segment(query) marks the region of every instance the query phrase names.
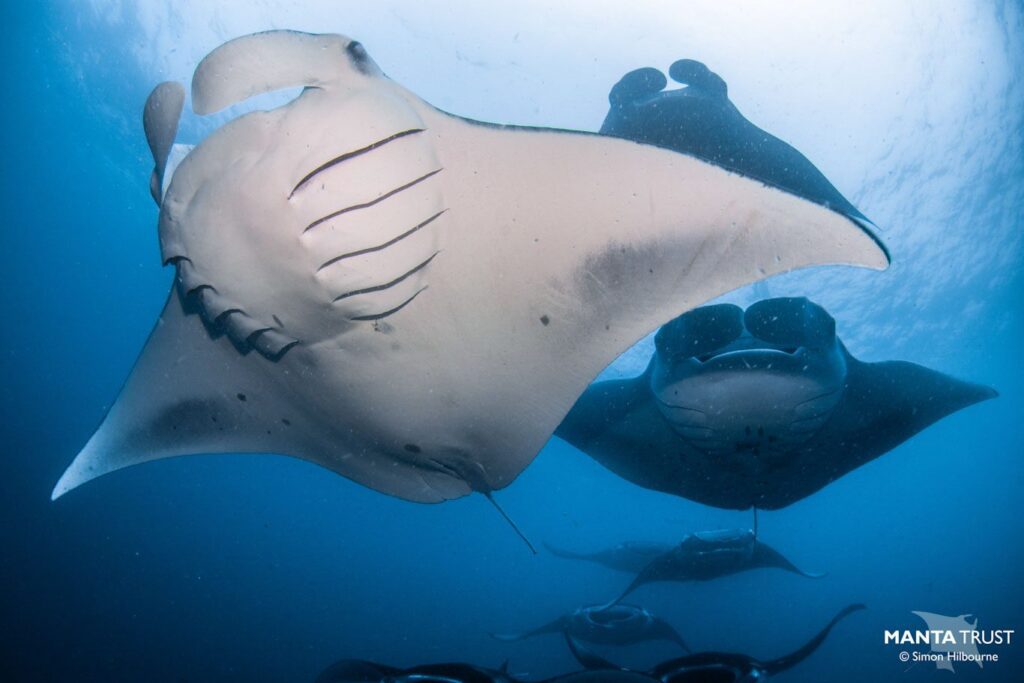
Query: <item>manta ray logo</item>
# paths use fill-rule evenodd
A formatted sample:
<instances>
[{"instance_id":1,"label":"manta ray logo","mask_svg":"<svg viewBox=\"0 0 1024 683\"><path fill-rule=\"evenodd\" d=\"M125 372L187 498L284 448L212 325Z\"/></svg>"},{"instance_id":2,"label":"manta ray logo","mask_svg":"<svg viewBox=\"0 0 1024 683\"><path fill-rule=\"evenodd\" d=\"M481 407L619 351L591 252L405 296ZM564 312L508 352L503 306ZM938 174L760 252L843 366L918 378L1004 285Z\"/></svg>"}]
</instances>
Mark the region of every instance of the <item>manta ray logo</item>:
<instances>
[{"instance_id":1,"label":"manta ray logo","mask_svg":"<svg viewBox=\"0 0 1024 683\"><path fill-rule=\"evenodd\" d=\"M954 672L953 663L975 662L979 668L984 668L984 662L999 662L998 653L979 653L978 645L1011 645L1014 629L981 630L977 628L978 619L971 614L948 616L922 611L911 612L925 622L925 629L885 630L883 639L885 645L928 646L928 651L903 649L899 654L900 661L916 664L922 662L933 662L937 668Z\"/></svg>"}]
</instances>

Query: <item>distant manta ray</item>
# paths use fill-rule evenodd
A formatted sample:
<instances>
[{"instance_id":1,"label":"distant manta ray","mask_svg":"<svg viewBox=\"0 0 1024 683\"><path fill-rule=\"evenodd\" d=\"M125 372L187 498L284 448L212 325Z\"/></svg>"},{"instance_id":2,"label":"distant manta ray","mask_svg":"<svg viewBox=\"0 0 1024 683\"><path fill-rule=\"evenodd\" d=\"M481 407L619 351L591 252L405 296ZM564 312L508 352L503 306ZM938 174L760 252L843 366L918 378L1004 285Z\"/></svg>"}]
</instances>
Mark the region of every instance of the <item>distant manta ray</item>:
<instances>
[{"instance_id":1,"label":"distant manta ray","mask_svg":"<svg viewBox=\"0 0 1024 683\"><path fill-rule=\"evenodd\" d=\"M650 680L668 683L753 683L766 680L801 663L818 649L838 622L855 612L866 608L863 604L854 604L843 609L815 636L803 646L785 656L765 661L741 653L709 652L696 653L658 664L651 671L638 674ZM632 678L639 673L627 670L602 658L583 647L574 639L566 634L566 641L577 660L592 674L591 678L581 678L562 677L558 680L564 681L604 683L631 683L642 679Z\"/></svg>"},{"instance_id":2,"label":"distant manta ray","mask_svg":"<svg viewBox=\"0 0 1024 683\"><path fill-rule=\"evenodd\" d=\"M159 85L147 104L144 123L156 165L150 188L160 201L159 236L163 262L176 267L175 289L128 380L104 421L58 482L54 498L100 475L137 463L190 453L275 452L314 462L380 492L417 502L436 502L505 487L531 461L590 381L621 352L671 317L738 286L794 268L835 262L884 269L889 259L861 216L687 155L597 134L486 124L443 113L385 76L359 43L342 36L273 31L233 39L201 60L191 84L195 113L208 114L269 91L303 85L302 94L286 105L241 116L212 133L167 173L184 93L174 84Z\"/></svg>"},{"instance_id":3,"label":"distant manta ray","mask_svg":"<svg viewBox=\"0 0 1024 683\"><path fill-rule=\"evenodd\" d=\"M756 521L754 529L729 529L694 533L687 536L675 547L650 561L619 596L608 605L614 606L642 585L655 582L676 582L707 581L742 572L763 568L777 568L809 578L822 578L825 574L808 572L799 568L772 547L757 539Z\"/></svg>"},{"instance_id":4,"label":"distant manta ray","mask_svg":"<svg viewBox=\"0 0 1024 683\"><path fill-rule=\"evenodd\" d=\"M744 654L717 652L702 652L662 662L649 671L632 671L618 666L588 650L568 634L563 635L571 650L584 669L546 679L538 683L756 683L796 666L808 658L820 647L836 624L849 615L864 608L860 603L844 608L815 636L799 649L779 658L763 661ZM346 659L332 664L317 677L316 683L520 683L524 678L509 674L507 664L496 670L460 662L420 665L403 669L362 660Z\"/></svg>"},{"instance_id":5,"label":"distant manta ray","mask_svg":"<svg viewBox=\"0 0 1024 683\"><path fill-rule=\"evenodd\" d=\"M809 495L891 449L948 414L997 395L995 391L905 361L863 363L852 356L835 334L835 320L820 306L804 298L778 298L759 301L744 310L729 303L693 309L661 328L655 338L655 352L644 374L631 379L596 383L587 389L555 433L615 473L641 486L724 508L780 509Z\"/></svg>"},{"instance_id":6,"label":"distant manta ray","mask_svg":"<svg viewBox=\"0 0 1024 683\"><path fill-rule=\"evenodd\" d=\"M513 634L491 634L495 639L506 641L518 641L540 635L564 632L575 639L597 644L625 646L652 640L667 640L675 643L689 653L689 647L672 625L640 606L618 604L610 607L605 605L582 607L531 630Z\"/></svg>"}]
</instances>

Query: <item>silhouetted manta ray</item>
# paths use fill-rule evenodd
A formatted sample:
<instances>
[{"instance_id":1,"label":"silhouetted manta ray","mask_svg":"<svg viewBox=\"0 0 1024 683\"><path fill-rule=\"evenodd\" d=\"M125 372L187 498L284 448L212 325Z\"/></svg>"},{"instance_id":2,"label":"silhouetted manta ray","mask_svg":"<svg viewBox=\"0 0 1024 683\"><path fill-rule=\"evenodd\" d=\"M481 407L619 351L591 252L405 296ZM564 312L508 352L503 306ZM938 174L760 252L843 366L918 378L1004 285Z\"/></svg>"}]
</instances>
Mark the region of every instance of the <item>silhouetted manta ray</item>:
<instances>
[{"instance_id":1,"label":"silhouetted manta ray","mask_svg":"<svg viewBox=\"0 0 1024 683\"><path fill-rule=\"evenodd\" d=\"M221 127L190 151L168 179L166 170L183 98L174 84L159 86L147 104L145 125L156 166L152 189L164 188L158 228L163 261L177 269L175 288L135 367L103 423L57 483L54 498L104 473L155 459L195 453L268 452L306 459L381 492L418 502L436 502L507 486L539 451L589 382L623 350L673 316L738 286L794 268L833 262L883 269L889 260L859 213L834 209L688 155L601 135L485 124L441 112L385 76L360 44L343 36L272 31L231 40L201 60L192 81L193 109L204 115L269 91L304 85L301 95L283 107L246 114Z\"/></svg>"},{"instance_id":2,"label":"silhouetted manta ray","mask_svg":"<svg viewBox=\"0 0 1024 683\"><path fill-rule=\"evenodd\" d=\"M850 614L865 607L856 603L840 611L825 628L803 646L788 655L767 661L736 653L706 652L689 655L661 663L648 672L631 671L618 666L588 650L568 634L564 634L567 644L585 670L544 679L541 683L650 683L655 680L664 683L695 683L702 681L717 683L755 683L798 665L817 650L837 623ZM419 666L402 669L360 660L342 660L325 669L316 679L316 683L516 683L521 680L508 674L507 666L494 670L463 663L445 663Z\"/></svg>"},{"instance_id":3,"label":"silhouetted manta ray","mask_svg":"<svg viewBox=\"0 0 1024 683\"><path fill-rule=\"evenodd\" d=\"M591 552L577 552L564 549L545 543L545 547L555 556L565 559L588 561L603 565L609 568L630 573L637 573L649 564L652 560L675 547L671 544L648 542L627 541L608 549Z\"/></svg>"},{"instance_id":4,"label":"silhouetted manta ray","mask_svg":"<svg viewBox=\"0 0 1024 683\"><path fill-rule=\"evenodd\" d=\"M610 607L606 605L581 607L546 624L524 632L513 634L491 634L494 638L505 641L517 641L544 634L564 632L575 639L597 644L623 646L653 640L668 640L674 642L686 651L691 650L672 625L639 606L617 604Z\"/></svg>"},{"instance_id":5,"label":"silhouetted manta ray","mask_svg":"<svg viewBox=\"0 0 1024 683\"><path fill-rule=\"evenodd\" d=\"M314 683L514 683L518 680L507 674L507 665L497 670L485 668L459 662L431 664L402 669L363 660L340 660L330 666L318 675Z\"/></svg>"},{"instance_id":6,"label":"silhouetted manta ray","mask_svg":"<svg viewBox=\"0 0 1024 683\"><path fill-rule=\"evenodd\" d=\"M641 585L654 582L674 582L705 581L760 568L778 568L809 578L822 578L824 574L809 573L798 568L780 553L758 539L756 529L732 529L695 533L687 536L676 546L653 560L641 570L619 597L609 604L614 606Z\"/></svg>"},{"instance_id":7,"label":"silhouetted manta ray","mask_svg":"<svg viewBox=\"0 0 1024 683\"><path fill-rule=\"evenodd\" d=\"M728 303L693 309L660 329L655 338L655 352L645 373L633 379L595 383L583 394L556 433L618 475L641 486L724 508L779 509L811 494L850 471L892 449L937 420L964 407L997 395L993 389L962 381L909 362L864 363L851 356L835 333L835 321L824 309L804 298L763 299L744 310Z\"/></svg>"},{"instance_id":8,"label":"silhouetted manta ray","mask_svg":"<svg viewBox=\"0 0 1024 683\"><path fill-rule=\"evenodd\" d=\"M645 674L651 680L667 683L754 683L765 680L802 662L819 648L837 623L854 612L865 608L864 604L854 604L843 609L814 637L800 648L784 656L768 661L759 660L745 654L716 652L705 652L693 654L661 663ZM587 650L567 634L566 640L575 657L587 670L596 674L607 672L607 676L585 680L601 681L608 683L628 683L637 679L624 676L620 678L616 674L636 674L610 662Z\"/></svg>"}]
</instances>

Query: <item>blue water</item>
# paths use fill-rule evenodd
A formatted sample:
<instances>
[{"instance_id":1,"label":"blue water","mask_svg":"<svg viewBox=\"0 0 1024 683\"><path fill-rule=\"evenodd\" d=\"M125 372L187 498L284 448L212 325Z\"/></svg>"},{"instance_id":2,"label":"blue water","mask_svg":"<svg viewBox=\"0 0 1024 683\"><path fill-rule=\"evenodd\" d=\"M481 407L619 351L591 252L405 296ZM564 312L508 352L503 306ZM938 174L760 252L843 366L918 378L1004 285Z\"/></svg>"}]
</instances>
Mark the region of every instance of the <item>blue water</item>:
<instances>
[{"instance_id":1,"label":"blue water","mask_svg":"<svg viewBox=\"0 0 1024 683\"><path fill-rule=\"evenodd\" d=\"M713 5L552 9L532 2L483 10L466 3L435 13L428 3L290 4L119 3L3 3L2 285L0 523L0 680L21 681L308 681L336 658L357 657L401 665L458 659L541 677L571 670L576 664L555 636L511 644L492 641L486 632L533 627L575 607L609 599L626 584L626 575L529 553L479 495L430 507L388 498L307 463L273 456L218 456L161 461L107 475L51 504L51 487L109 407L162 307L173 274L160 266L148 179L152 164L139 124L142 102L159 79L186 80L197 59L226 38L278 26L358 36L389 75L444 109L487 120L596 130L606 109L606 90L628 69L691 57L704 60L728 81L734 101L752 120L802 149L883 231L895 264L884 274L830 268L776 278L725 297L743 304L766 296L809 295L836 315L840 336L862 360L907 359L999 389L1000 398L964 410L805 500L761 518L762 537L803 567L830 573L820 582L772 571L752 572L701 585L651 584L632 596L671 622L696 649L732 650L770 659L798 646L847 603L863 601L870 607L841 624L820 651L781 681L928 681L950 677L927 663L907 669L882 641L883 630L922 627L910 610L977 615L980 628L1024 629L1024 514L1022 248L1024 205L1024 16L1018 3L915 4L823 10L817 6L718 8ZM634 487L555 439L498 499L530 537L587 549L634 538L671 542L691 531L748 524L748 514L713 509ZM992 665L957 664L956 681L1017 681L1024 671L1024 640L1013 642ZM611 653L623 663L643 666L676 653L663 643ZM633 375L647 363L649 339L620 359L605 376ZM193 143L203 125L186 120L181 133Z\"/></svg>"}]
</instances>

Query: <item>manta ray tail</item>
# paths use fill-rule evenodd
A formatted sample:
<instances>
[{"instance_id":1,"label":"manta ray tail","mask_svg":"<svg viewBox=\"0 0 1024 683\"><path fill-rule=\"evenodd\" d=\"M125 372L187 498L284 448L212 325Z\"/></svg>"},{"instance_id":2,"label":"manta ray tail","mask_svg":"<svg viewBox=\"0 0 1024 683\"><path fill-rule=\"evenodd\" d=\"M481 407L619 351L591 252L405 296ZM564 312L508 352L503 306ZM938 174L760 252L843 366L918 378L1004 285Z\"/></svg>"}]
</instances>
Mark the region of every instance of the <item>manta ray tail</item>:
<instances>
[{"instance_id":1,"label":"manta ray tail","mask_svg":"<svg viewBox=\"0 0 1024 683\"><path fill-rule=\"evenodd\" d=\"M802 647L789 654L766 663L764 665L769 677L773 676L798 664L811 655L824 641L834 626L840 621L852 613L866 608L865 604L852 604L840 611L818 634Z\"/></svg>"},{"instance_id":2,"label":"manta ray tail","mask_svg":"<svg viewBox=\"0 0 1024 683\"><path fill-rule=\"evenodd\" d=\"M673 642L680 646L687 654L693 651L672 625L665 621L658 618L659 629L663 638Z\"/></svg>"},{"instance_id":3,"label":"manta ray tail","mask_svg":"<svg viewBox=\"0 0 1024 683\"><path fill-rule=\"evenodd\" d=\"M514 531L523 541L534 555L538 554L536 549L526 536L493 497L492 492L484 492L485 496L499 513L511 527Z\"/></svg>"}]
</instances>

